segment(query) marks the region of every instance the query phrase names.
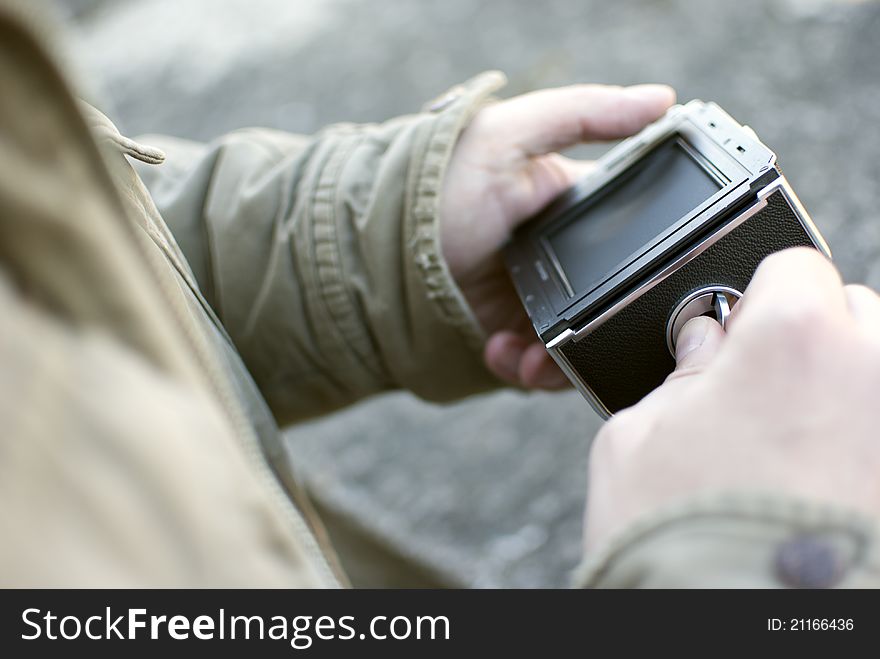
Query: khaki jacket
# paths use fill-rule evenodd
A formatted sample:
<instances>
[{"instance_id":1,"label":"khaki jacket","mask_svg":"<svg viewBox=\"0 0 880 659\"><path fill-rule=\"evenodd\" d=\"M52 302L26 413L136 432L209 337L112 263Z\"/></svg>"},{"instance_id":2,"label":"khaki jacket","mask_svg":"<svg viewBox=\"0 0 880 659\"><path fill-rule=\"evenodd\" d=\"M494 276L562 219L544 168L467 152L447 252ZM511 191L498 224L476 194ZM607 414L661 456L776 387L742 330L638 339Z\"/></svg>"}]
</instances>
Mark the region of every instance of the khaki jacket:
<instances>
[{"instance_id":1,"label":"khaki jacket","mask_svg":"<svg viewBox=\"0 0 880 659\"><path fill-rule=\"evenodd\" d=\"M440 257L436 216L442 177L456 139L475 109L504 82L500 74L485 74L443 96L421 113L375 126L338 125L310 138L260 129L236 132L207 145L156 138L163 150L124 138L102 113L76 102L53 57L43 22L29 15L28 4L1 0L0 10L0 410L0 586L244 586L329 587L347 583L321 524L296 482L282 447L277 426L332 410L377 392L404 387L429 400L448 400L497 386L479 359L484 337ZM774 585L773 550L797 529L824 534L854 585L878 573L871 525L848 514L774 503L756 508L750 499L656 514L582 567L580 578L585 585Z\"/></svg>"}]
</instances>

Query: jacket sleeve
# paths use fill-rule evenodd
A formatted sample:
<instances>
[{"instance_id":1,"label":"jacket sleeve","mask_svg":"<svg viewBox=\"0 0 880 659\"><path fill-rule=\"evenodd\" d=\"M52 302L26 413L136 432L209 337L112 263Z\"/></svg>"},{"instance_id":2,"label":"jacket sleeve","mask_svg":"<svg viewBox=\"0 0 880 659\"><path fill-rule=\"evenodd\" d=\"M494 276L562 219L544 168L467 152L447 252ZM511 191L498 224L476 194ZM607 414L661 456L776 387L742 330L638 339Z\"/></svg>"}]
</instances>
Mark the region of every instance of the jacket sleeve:
<instances>
[{"instance_id":1,"label":"jacket sleeve","mask_svg":"<svg viewBox=\"0 0 880 659\"><path fill-rule=\"evenodd\" d=\"M647 514L587 557L576 572L575 584L583 587L610 588L782 588L879 587L880 583L880 539L876 519L832 504L788 498L780 494L739 492L719 494L690 499Z\"/></svg>"},{"instance_id":2,"label":"jacket sleeve","mask_svg":"<svg viewBox=\"0 0 880 659\"><path fill-rule=\"evenodd\" d=\"M490 71L440 97L426 111L378 125L334 125L312 138L256 128L235 132L207 145L160 137L143 138L168 152L166 164L139 170L206 296L222 321L279 421L284 423L326 412L379 391L403 387L428 400L443 401L498 386L482 363L483 333L448 271L439 246L437 210L443 175L459 133L479 106L504 83L502 74Z\"/></svg>"}]
</instances>

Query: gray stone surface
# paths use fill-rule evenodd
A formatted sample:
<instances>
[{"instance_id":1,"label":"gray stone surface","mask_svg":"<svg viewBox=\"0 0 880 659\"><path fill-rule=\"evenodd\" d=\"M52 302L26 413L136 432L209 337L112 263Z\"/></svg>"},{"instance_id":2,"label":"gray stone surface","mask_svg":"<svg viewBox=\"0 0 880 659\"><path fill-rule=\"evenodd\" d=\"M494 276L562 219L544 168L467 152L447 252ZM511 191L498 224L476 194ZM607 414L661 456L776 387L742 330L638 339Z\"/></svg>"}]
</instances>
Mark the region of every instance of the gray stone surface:
<instances>
[{"instance_id":1,"label":"gray stone surface","mask_svg":"<svg viewBox=\"0 0 880 659\"><path fill-rule=\"evenodd\" d=\"M846 279L880 287L880 187L880 83L877 62L880 3L824 0L727 1L647 0L632 3L589 0L415 2L411 0L186 0L141 0L124 3L95 0L72 0L62 4L76 29L69 52L96 96L128 133L161 132L201 139L244 125L262 125L309 133L334 120L376 121L413 109L448 86L486 68L504 69L512 78L507 93L578 81L625 83L666 80L677 87L681 98L714 99L741 121L749 123L780 156L780 163L831 244ZM289 431L291 454L310 482L337 505L373 519L382 533L470 584L480 586L562 586L579 555L579 534L588 446L600 423L579 396L503 392L444 407L431 406L402 393L370 400L335 416Z\"/></svg>"}]
</instances>

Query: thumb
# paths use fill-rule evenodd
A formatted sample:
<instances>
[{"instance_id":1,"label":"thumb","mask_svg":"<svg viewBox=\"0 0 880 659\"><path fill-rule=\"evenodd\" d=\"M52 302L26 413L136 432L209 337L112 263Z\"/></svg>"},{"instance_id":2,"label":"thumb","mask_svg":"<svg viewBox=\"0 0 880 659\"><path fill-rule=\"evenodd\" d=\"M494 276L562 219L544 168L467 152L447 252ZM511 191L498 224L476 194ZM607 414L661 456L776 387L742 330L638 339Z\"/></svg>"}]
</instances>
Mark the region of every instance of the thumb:
<instances>
[{"instance_id":1,"label":"thumb","mask_svg":"<svg viewBox=\"0 0 880 659\"><path fill-rule=\"evenodd\" d=\"M600 85L580 85L537 91L510 99L486 108L492 116L489 125L494 126L506 142L514 141L527 157L561 150L579 143L595 140L612 140L632 135L662 115L675 100L675 91L666 85L646 84L626 88Z\"/></svg>"},{"instance_id":2,"label":"thumb","mask_svg":"<svg viewBox=\"0 0 880 659\"><path fill-rule=\"evenodd\" d=\"M724 331L719 323L710 317L699 316L688 321L681 330L676 341L676 369L672 376L679 377L700 372L713 360L719 349L724 337Z\"/></svg>"}]
</instances>

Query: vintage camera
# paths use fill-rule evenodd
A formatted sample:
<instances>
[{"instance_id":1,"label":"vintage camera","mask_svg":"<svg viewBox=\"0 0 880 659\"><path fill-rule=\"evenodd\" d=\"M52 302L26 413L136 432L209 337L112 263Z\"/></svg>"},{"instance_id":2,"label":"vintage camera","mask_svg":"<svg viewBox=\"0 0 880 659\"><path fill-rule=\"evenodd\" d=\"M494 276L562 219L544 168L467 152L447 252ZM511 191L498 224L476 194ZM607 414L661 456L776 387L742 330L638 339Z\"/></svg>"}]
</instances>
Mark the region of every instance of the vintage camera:
<instances>
[{"instance_id":1,"label":"vintage camera","mask_svg":"<svg viewBox=\"0 0 880 659\"><path fill-rule=\"evenodd\" d=\"M603 418L634 404L664 381L673 368L676 334L689 318L710 314L723 323L765 256L791 246L812 246L831 256L827 245L776 164L775 154L760 142L752 130L739 124L714 103L695 101L671 109L664 117L614 148L598 161L597 171L566 192L518 230L504 252L511 277L538 335L558 364Z\"/></svg>"}]
</instances>

